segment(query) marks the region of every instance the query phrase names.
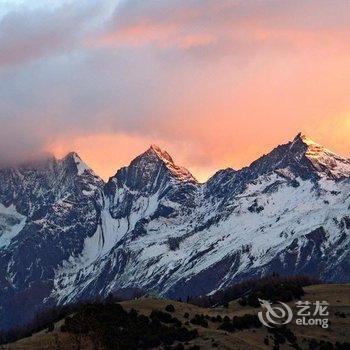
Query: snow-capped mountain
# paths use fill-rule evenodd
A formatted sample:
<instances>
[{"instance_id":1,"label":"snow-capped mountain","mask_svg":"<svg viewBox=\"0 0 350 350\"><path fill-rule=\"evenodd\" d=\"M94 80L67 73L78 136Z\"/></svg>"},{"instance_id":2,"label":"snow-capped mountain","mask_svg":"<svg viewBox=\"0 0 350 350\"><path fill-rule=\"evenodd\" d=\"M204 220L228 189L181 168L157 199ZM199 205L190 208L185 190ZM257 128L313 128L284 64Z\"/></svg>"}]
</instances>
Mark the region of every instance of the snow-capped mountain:
<instances>
[{"instance_id":1,"label":"snow-capped mountain","mask_svg":"<svg viewBox=\"0 0 350 350\"><path fill-rule=\"evenodd\" d=\"M101 209L100 205L103 182L81 160L76 153L71 153L61 160L49 158L33 164L26 164L16 167L0 169L0 301L0 326L5 326L27 321L42 305L43 301L51 292L54 286L54 270L64 261L72 256L80 254L83 248L84 238L94 234L98 225Z\"/></svg>"},{"instance_id":2,"label":"snow-capped mountain","mask_svg":"<svg viewBox=\"0 0 350 350\"><path fill-rule=\"evenodd\" d=\"M241 170L226 169L218 172L204 184L199 184L187 170L176 165L167 152L153 146L119 171L104 184L73 152L61 160L48 159L40 163L0 170L0 325L5 328L30 319L36 311L47 305L53 305L140 288L169 297L185 297L211 292L246 278L277 272L284 274L306 273L330 281L350 281L350 162L299 134L293 141L278 147Z\"/></svg>"}]
</instances>

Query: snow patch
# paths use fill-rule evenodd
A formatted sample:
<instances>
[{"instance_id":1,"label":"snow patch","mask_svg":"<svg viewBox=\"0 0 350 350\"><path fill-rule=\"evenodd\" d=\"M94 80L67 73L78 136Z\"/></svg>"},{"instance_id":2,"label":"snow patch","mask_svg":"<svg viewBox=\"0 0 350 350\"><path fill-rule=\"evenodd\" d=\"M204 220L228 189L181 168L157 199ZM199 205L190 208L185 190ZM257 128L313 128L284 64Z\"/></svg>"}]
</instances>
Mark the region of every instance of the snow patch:
<instances>
[{"instance_id":1,"label":"snow patch","mask_svg":"<svg viewBox=\"0 0 350 350\"><path fill-rule=\"evenodd\" d=\"M14 205L10 205L9 207L5 207L4 205L0 203L0 249L6 247L11 243L12 239L16 237L20 231L24 228L26 221L26 217L18 213Z\"/></svg>"}]
</instances>

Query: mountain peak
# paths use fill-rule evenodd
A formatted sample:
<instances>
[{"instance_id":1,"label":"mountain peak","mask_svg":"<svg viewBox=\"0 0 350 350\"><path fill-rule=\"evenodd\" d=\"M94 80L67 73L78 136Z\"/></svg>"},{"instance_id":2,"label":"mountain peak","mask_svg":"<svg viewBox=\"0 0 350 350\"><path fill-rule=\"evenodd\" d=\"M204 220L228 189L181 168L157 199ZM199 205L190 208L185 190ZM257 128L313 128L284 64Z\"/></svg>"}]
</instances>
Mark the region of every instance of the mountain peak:
<instances>
[{"instance_id":1,"label":"mountain peak","mask_svg":"<svg viewBox=\"0 0 350 350\"><path fill-rule=\"evenodd\" d=\"M299 142L300 142L307 146L313 146L324 147L318 144L311 139L306 135L300 132L295 136L295 137L292 143Z\"/></svg>"},{"instance_id":2,"label":"mountain peak","mask_svg":"<svg viewBox=\"0 0 350 350\"><path fill-rule=\"evenodd\" d=\"M305 138L305 135L301 132L300 132L294 137L293 141L301 140L304 136Z\"/></svg>"},{"instance_id":3,"label":"mountain peak","mask_svg":"<svg viewBox=\"0 0 350 350\"><path fill-rule=\"evenodd\" d=\"M176 178L181 181L198 182L187 169L183 167L176 165L171 157L168 152L162 149L158 145L152 144L146 151L137 157L132 161L130 165L137 164L144 169L149 169L154 168L155 172L159 165L159 164L163 164L168 171Z\"/></svg>"},{"instance_id":4,"label":"mountain peak","mask_svg":"<svg viewBox=\"0 0 350 350\"><path fill-rule=\"evenodd\" d=\"M295 143L301 143L305 146L306 146L305 156L309 158L318 158L325 154L339 158L341 158L341 157L323 146L317 143L305 135L305 134L300 133L298 134L297 134L293 141L291 145L291 149L293 147Z\"/></svg>"},{"instance_id":5,"label":"mountain peak","mask_svg":"<svg viewBox=\"0 0 350 350\"><path fill-rule=\"evenodd\" d=\"M158 146L154 144L152 144L148 150L150 152L156 155L158 159L163 160L161 161L168 162L174 164L174 162L171 156L164 150L163 150Z\"/></svg>"},{"instance_id":6,"label":"mountain peak","mask_svg":"<svg viewBox=\"0 0 350 350\"><path fill-rule=\"evenodd\" d=\"M81 158L78 154L79 153L77 153L73 151L72 151L68 153L61 159L64 161L73 161L77 163L80 162L78 163L83 163L82 159Z\"/></svg>"},{"instance_id":7,"label":"mountain peak","mask_svg":"<svg viewBox=\"0 0 350 350\"><path fill-rule=\"evenodd\" d=\"M350 177L350 161L338 155L330 150L319 144L315 142L304 134L298 133L290 145L290 150L294 149L300 149L302 146L304 155L312 164L319 174L325 173L330 176L335 178Z\"/></svg>"},{"instance_id":8,"label":"mountain peak","mask_svg":"<svg viewBox=\"0 0 350 350\"><path fill-rule=\"evenodd\" d=\"M154 144L152 144L148 150L143 154L147 155L151 155L155 156L158 160L162 162L171 173L174 176L179 180L184 181L197 182L197 181L193 176L186 168L176 165L171 157L168 152L162 149L158 146Z\"/></svg>"},{"instance_id":9,"label":"mountain peak","mask_svg":"<svg viewBox=\"0 0 350 350\"><path fill-rule=\"evenodd\" d=\"M72 164L74 164L77 170L77 172L79 176L84 174L85 171L87 171L95 175L91 168L86 164L76 152L72 151L73 152L69 152L63 159L62 157L62 162Z\"/></svg>"}]
</instances>

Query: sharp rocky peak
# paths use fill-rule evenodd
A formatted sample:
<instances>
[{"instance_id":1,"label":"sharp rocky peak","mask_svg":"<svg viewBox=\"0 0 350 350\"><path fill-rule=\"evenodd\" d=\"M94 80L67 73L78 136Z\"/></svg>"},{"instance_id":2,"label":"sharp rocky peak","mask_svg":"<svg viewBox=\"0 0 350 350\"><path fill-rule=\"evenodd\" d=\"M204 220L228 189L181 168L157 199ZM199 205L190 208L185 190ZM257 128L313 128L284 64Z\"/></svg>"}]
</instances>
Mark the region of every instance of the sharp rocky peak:
<instances>
[{"instance_id":1,"label":"sharp rocky peak","mask_svg":"<svg viewBox=\"0 0 350 350\"><path fill-rule=\"evenodd\" d=\"M323 178L337 180L350 177L350 161L339 156L322 146L313 141L309 138L300 132L292 141L278 146L266 154L257 159L248 166L236 171L232 169L221 170L208 180L205 187L206 193L213 194L219 194L219 198L242 192L248 183L268 174L275 173L294 181L295 177L304 180L311 180L316 181Z\"/></svg>"},{"instance_id":2,"label":"sharp rocky peak","mask_svg":"<svg viewBox=\"0 0 350 350\"><path fill-rule=\"evenodd\" d=\"M65 167L69 169L72 169L73 173L77 174L79 176L83 176L81 175L87 174L91 175L102 182L103 182L94 172L82 159L77 152L71 151L73 152L70 152L65 156L57 162L60 163Z\"/></svg>"},{"instance_id":3,"label":"sharp rocky peak","mask_svg":"<svg viewBox=\"0 0 350 350\"><path fill-rule=\"evenodd\" d=\"M331 154L335 154L323 146L315 142L308 137L304 134L300 133L298 133L290 144L290 149L292 149L296 146L299 145L303 145L306 151L307 152L311 150L317 150L319 154L320 152L325 151Z\"/></svg>"},{"instance_id":4,"label":"sharp rocky peak","mask_svg":"<svg viewBox=\"0 0 350 350\"><path fill-rule=\"evenodd\" d=\"M81 157L79 156L77 152L73 151L72 151L68 153L61 159L65 160L74 159L72 160L82 161Z\"/></svg>"},{"instance_id":5,"label":"sharp rocky peak","mask_svg":"<svg viewBox=\"0 0 350 350\"><path fill-rule=\"evenodd\" d=\"M78 174L79 175L81 175L86 171L84 170L91 171L91 170L82 160L79 155L75 152L70 152L60 160L58 161L61 163L68 166L71 166L77 170Z\"/></svg>"},{"instance_id":6,"label":"sharp rocky peak","mask_svg":"<svg viewBox=\"0 0 350 350\"><path fill-rule=\"evenodd\" d=\"M291 144L290 149L292 149L298 145L302 144L304 148L304 155L312 164L316 170L320 175L324 174L334 178L342 178L350 176L350 161L342 157L321 145L315 142L303 134L299 133L294 139Z\"/></svg>"},{"instance_id":7,"label":"sharp rocky peak","mask_svg":"<svg viewBox=\"0 0 350 350\"><path fill-rule=\"evenodd\" d=\"M300 132L295 137L290 143L290 148L292 149L295 145L302 144L307 150L312 149L318 149L319 151L323 151L336 155L335 153L329 150L323 146L317 143L311 139L306 135Z\"/></svg>"},{"instance_id":8,"label":"sharp rocky peak","mask_svg":"<svg viewBox=\"0 0 350 350\"><path fill-rule=\"evenodd\" d=\"M158 145L152 144L147 151L142 154L136 158L134 160L131 164L141 162L163 164L166 168L171 174L173 176L179 180L182 181L198 182L193 176L186 168L176 165L171 157L168 152L162 149Z\"/></svg>"},{"instance_id":9,"label":"sharp rocky peak","mask_svg":"<svg viewBox=\"0 0 350 350\"><path fill-rule=\"evenodd\" d=\"M163 150L158 146L154 144L152 144L148 150L149 151L145 151L155 155L157 158L167 163L169 162L170 163L174 164L174 162L172 158L169 154L169 153L164 150Z\"/></svg>"}]
</instances>

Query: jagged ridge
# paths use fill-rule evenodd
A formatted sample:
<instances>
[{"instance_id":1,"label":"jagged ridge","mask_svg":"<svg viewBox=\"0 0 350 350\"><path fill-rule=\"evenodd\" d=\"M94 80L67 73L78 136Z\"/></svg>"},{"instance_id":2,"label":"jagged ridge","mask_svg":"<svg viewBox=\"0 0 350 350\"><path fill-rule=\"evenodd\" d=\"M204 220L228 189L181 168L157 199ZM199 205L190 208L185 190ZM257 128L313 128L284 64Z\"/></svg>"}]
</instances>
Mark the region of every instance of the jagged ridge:
<instances>
[{"instance_id":1,"label":"jagged ridge","mask_svg":"<svg viewBox=\"0 0 350 350\"><path fill-rule=\"evenodd\" d=\"M145 152L119 171L105 184L82 161L76 153L69 153L63 160L50 159L40 165L0 169L0 234L11 235L0 250L0 307L0 325L7 328L20 320L27 320L44 305L51 305L89 298L118 291L142 288L171 297L175 297L208 293L248 277L263 275L275 271L283 273L306 273L332 281L348 280L350 221L348 212L350 204L349 161L336 155L299 134L289 143L279 146L247 167L237 171L230 169L220 171L204 184L199 184L187 170L176 165L168 153L153 145ZM13 305L22 305L15 310Z\"/></svg>"}]
</instances>

